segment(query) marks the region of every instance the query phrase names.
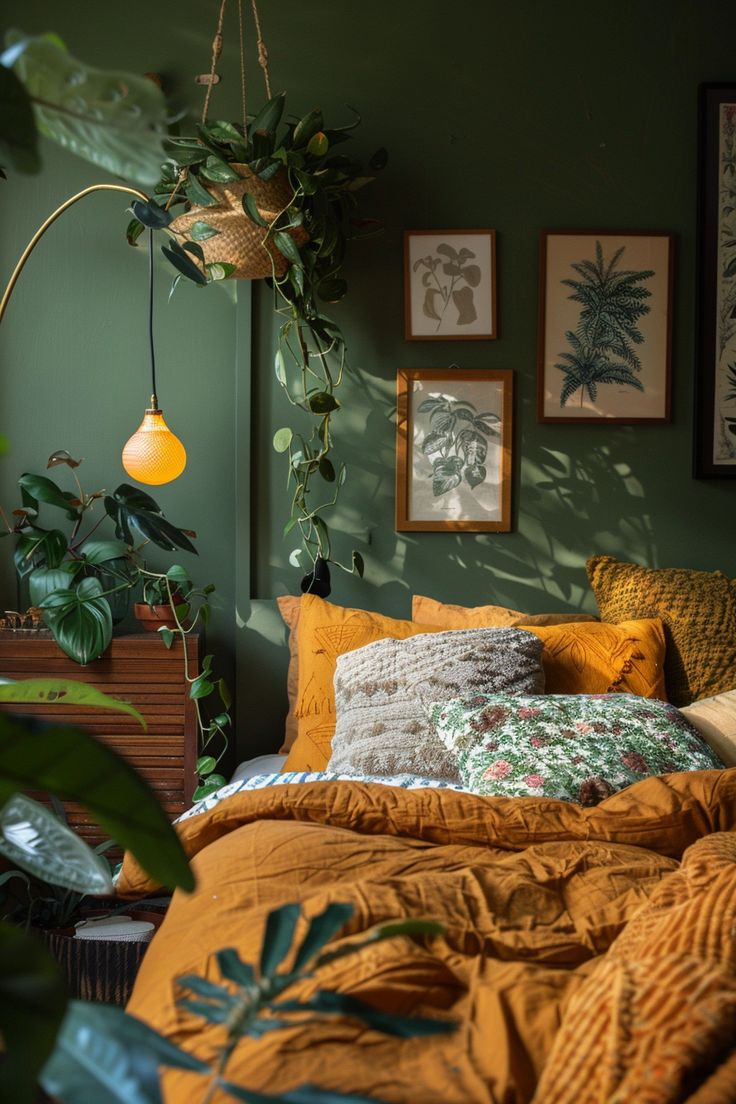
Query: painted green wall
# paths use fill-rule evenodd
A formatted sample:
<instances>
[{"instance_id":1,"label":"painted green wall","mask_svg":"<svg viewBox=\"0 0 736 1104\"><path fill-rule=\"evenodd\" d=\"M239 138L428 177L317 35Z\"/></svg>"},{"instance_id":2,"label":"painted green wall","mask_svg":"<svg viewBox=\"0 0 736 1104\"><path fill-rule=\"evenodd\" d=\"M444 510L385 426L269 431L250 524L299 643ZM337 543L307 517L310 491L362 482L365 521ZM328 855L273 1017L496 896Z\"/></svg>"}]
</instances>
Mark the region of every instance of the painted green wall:
<instances>
[{"instance_id":1,"label":"painted green wall","mask_svg":"<svg viewBox=\"0 0 736 1104\"><path fill-rule=\"evenodd\" d=\"M733 79L736 9L716 0L518 0L512 5L469 0L451 7L436 1L260 2L275 89L288 88L291 108L300 113L319 103L330 121L347 120L346 102L364 115L352 149L365 157L384 144L392 158L383 177L364 193L364 209L386 221L384 237L355 245L348 265L349 297L335 312L348 338L354 374L341 395L346 407L335 419L335 445L351 470L334 526L345 558L354 545L366 558L366 579L335 578L333 599L408 617L413 590L457 602L500 602L531 611L591 606L582 563L593 552L608 552L645 563L736 571L734 552L736 481L691 479L695 267L696 92L699 81ZM272 748L283 709L285 649L272 598L299 583L280 535L287 508L282 463L270 451L271 434L290 416L271 369L274 329L265 288L254 288L251 448L248 386L249 320L246 288L235 307L223 293L190 290L160 311L161 395L193 458L184 478L160 494L171 519L200 530L201 574L216 581L225 601L215 637L222 654L236 659L242 755ZM74 223L71 213L23 280L2 335L1 410L15 453L3 463L0 502L12 501L12 477L62 445L83 453L103 481L118 481L117 444L137 422L145 383L145 346L136 311L143 309L142 260L122 247L114 199L97 198ZM541 228L668 229L676 234L673 424L665 427L539 426L535 417L538 234ZM509 368L515 370L514 532L497 536L394 533L394 387L398 367L443 367L455 362L467 368ZM402 232L404 228L495 227L498 233L499 341L486 343L404 343L402 308ZM53 26L79 55L103 65L169 73L179 95L197 102L188 75L206 68L216 3L180 2L172 15L136 2L101 12L90 0L74 3L74 19L47 2L28 0L13 21L34 32ZM48 151L45 176L6 184L1 210L4 268L44 213L68 193L101 175L60 152ZM236 42L228 44L217 113L238 114ZM262 98L254 71L250 103Z\"/></svg>"}]
</instances>

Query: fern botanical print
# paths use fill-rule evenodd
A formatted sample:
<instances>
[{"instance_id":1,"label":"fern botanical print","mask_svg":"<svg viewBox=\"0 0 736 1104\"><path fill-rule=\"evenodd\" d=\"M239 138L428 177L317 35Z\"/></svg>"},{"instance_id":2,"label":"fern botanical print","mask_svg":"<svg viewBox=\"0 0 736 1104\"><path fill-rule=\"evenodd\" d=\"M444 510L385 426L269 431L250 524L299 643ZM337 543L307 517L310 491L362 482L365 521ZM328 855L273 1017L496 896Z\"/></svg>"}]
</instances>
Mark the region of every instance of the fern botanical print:
<instances>
[{"instance_id":1,"label":"fern botanical print","mask_svg":"<svg viewBox=\"0 0 736 1104\"><path fill-rule=\"evenodd\" d=\"M638 323L651 310L646 301L652 294L644 282L654 276L654 270L629 270L623 267L624 247L620 247L607 259L600 241L595 241L595 260L586 259L572 264L578 278L566 278L561 282L572 291L567 297L581 307L576 331L567 330L565 335L570 349L560 352L554 367L564 374L558 400L563 408L578 391L581 407L586 396L594 404L597 400L601 385L614 385L630 387L642 392L646 389L639 376L642 366L639 351L644 339Z\"/></svg>"}]
</instances>

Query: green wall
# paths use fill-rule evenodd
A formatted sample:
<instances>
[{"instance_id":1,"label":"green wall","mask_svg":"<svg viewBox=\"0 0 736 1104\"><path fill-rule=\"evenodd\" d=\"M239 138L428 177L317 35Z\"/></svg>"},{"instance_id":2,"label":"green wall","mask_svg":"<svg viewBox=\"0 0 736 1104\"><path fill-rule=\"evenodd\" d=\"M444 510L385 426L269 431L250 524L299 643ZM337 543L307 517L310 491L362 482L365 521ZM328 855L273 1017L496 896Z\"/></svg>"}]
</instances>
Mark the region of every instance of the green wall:
<instances>
[{"instance_id":1,"label":"green wall","mask_svg":"<svg viewBox=\"0 0 736 1104\"><path fill-rule=\"evenodd\" d=\"M351 294L334 312L348 338L353 375L342 391L345 408L335 419L335 447L350 469L334 527L343 559L356 546L366 560L366 579L334 578L333 599L408 617L413 590L464 603L497 602L532 611L591 608L583 567L587 555L603 551L656 566L688 566L734 573L736 481L691 479L695 266L696 94L699 81L733 79L736 9L713 0L586 0L445 3L261 0L274 89L286 88L295 113L321 105L329 122L348 121L347 102L364 115L352 149L365 157L382 144L390 150L389 168L364 194L364 210L385 220L385 236L353 246L347 273ZM239 744L243 755L273 748L284 703L284 635L271 599L299 584L281 533L287 510L282 461L270 451L272 433L291 416L271 371L274 330L266 289L255 286L251 329L248 288L238 288L236 305L220 290L183 289L167 307L162 270L158 334L165 410L190 451L190 466L181 481L161 491L160 501L173 520L200 530L201 576L215 580L224 600L214 636L223 660L235 662L239 702ZM111 486L119 480L118 445L137 423L146 389L143 261L120 242L125 219L113 198L96 197L58 226L23 278L1 336L3 428L13 436L14 454L2 463L0 502L13 502L13 478L60 446L85 454L89 473ZM673 423L667 427L538 426L535 413L538 234L541 228L662 229L676 233ZM396 534L394 530L394 387L399 367L443 367L455 362L466 368L509 368L515 370L514 522L511 534ZM404 343L402 307L402 231L416 229L491 226L498 231L499 340L487 343ZM189 76L206 68L216 5L184 1L167 13L136 2L104 12L88 0L74 4L74 20L54 5L28 0L13 20L28 30L57 29L76 53L97 64L167 73L178 96L197 104ZM4 268L54 203L101 174L64 153L46 148L45 175L5 184L1 212ZM238 116L237 47L231 31L214 113ZM254 62L251 104L262 98ZM7 593L12 577L7 554L1 565ZM252 336L252 407L248 378Z\"/></svg>"}]
</instances>

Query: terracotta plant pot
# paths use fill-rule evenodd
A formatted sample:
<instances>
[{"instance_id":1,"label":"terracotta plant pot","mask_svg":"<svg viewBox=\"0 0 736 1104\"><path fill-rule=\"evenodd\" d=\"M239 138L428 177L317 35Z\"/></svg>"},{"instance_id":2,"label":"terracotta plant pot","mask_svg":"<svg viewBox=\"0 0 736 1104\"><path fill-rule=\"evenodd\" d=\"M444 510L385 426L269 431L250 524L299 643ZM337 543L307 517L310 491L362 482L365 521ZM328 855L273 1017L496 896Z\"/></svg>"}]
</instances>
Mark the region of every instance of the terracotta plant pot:
<instances>
[{"instance_id":1,"label":"terracotta plant pot","mask_svg":"<svg viewBox=\"0 0 736 1104\"><path fill-rule=\"evenodd\" d=\"M169 604L149 605L144 602L134 603L134 614L143 629L149 631L156 632L162 627L173 629L177 628L172 608Z\"/></svg>"}]
</instances>

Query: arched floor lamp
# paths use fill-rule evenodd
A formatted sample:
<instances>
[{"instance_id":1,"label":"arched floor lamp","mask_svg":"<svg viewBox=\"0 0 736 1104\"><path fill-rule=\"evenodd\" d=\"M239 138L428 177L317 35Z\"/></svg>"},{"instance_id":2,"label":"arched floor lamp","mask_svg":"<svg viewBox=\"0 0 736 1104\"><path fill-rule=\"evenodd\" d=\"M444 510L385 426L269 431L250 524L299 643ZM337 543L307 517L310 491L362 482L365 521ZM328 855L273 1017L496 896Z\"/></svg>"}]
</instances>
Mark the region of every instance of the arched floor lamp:
<instances>
[{"instance_id":1,"label":"arched floor lamp","mask_svg":"<svg viewBox=\"0 0 736 1104\"><path fill-rule=\"evenodd\" d=\"M145 411L142 423L123 448L122 465L130 477L144 484L158 485L173 481L181 475L186 465L186 454L183 444L167 426L160 408L156 391L155 356L153 334L153 252L152 231L149 231L149 335L152 390L150 405ZM10 297L25 264L36 245L48 228L71 206L86 196L97 191L112 191L124 193L148 202L148 197L136 189L118 184L94 184L70 197L49 216L32 237L17 263L0 301L0 323L4 315Z\"/></svg>"}]
</instances>

